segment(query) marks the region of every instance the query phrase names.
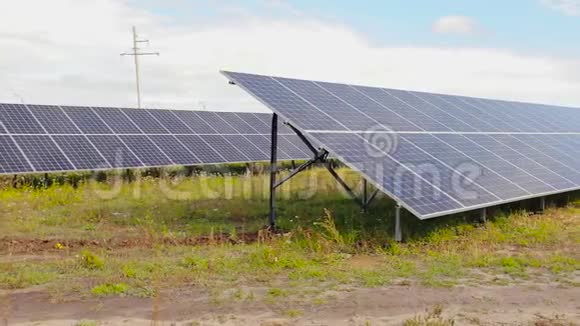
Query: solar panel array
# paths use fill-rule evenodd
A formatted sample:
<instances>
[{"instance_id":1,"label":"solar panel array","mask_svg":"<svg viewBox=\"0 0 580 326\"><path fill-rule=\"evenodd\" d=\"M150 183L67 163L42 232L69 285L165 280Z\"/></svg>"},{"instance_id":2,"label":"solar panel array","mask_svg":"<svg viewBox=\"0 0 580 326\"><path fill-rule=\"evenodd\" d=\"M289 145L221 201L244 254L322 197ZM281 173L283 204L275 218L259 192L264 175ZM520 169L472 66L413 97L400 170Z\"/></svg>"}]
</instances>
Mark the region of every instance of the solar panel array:
<instances>
[{"instance_id":1,"label":"solar panel array","mask_svg":"<svg viewBox=\"0 0 580 326\"><path fill-rule=\"evenodd\" d=\"M129 168L230 163L239 162L268 161L270 157L271 114L145 109L135 109L100 107L84 107L8 104L0 104L0 174ZM278 155L282 160L307 159L312 155L296 135L284 125L279 126L280 133Z\"/></svg>"},{"instance_id":2,"label":"solar panel array","mask_svg":"<svg viewBox=\"0 0 580 326\"><path fill-rule=\"evenodd\" d=\"M580 109L546 105L504 101L332 83L291 79L231 72L223 72L225 76L248 92L348 165L361 173L378 188L399 202L412 213L423 219L531 198L580 189Z\"/></svg>"}]
</instances>

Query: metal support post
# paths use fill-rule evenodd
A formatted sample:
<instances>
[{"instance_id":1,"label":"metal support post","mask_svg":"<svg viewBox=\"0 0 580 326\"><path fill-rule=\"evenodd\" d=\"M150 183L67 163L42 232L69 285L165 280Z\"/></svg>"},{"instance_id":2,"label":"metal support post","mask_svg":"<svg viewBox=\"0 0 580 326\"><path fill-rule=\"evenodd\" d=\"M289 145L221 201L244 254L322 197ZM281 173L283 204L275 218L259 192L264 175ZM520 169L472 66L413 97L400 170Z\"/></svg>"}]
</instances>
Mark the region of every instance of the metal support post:
<instances>
[{"instance_id":1,"label":"metal support post","mask_svg":"<svg viewBox=\"0 0 580 326\"><path fill-rule=\"evenodd\" d=\"M270 173L270 196L269 207L270 211L269 218L269 225L271 229L275 229L276 225L276 213L275 209L276 189L275 184L276 186L277 162L277 150L278 122L278 118L277 114L273 114L272 118L271 137L271 150Z\"/></svg>"},{"instance_id":2,"label":"metal support post","mask_svg":"<svg viewBox=\"0 0 580 326\"><path fill-rule=\"evenodd\" d=\"M487 208L482 208L481 211L480 222L482 223L486 223L487 221Z\"/></svg>"},{"instance_id":3,"label":"metal support post","mask_svg":"<svg viewBox=\"0 0 580 326\"><path fill-rule=\"evenodd\" d=\"M546 198L545 196L540 198L540 209L542 212L545 211L546 205Z\"/></svg>"},{"instance_id":4,"label":"metal support post","mask_svg":"<svg viewBox=\"0 0 580 326\"><path fill-rule=\"evenodd\" d=\"M368 195L367 190L367 180L364 178L363 177L362 184L362 199L361 204L362 202L362 208L363 212L366 212L367 210L367 200Z\"/></svg>"},{"instance_id":5,"label":"metal support post","mask_svg":"<svg viewBox=\"0 0 580 326\"><path fill-rule=\"evenodd\" d=\"M400 214L401 214L401 205L398 203L397 202L395 209L395 241L397 242L401 242L402 240L402 234Z\"/></svg>"}]
</instances>

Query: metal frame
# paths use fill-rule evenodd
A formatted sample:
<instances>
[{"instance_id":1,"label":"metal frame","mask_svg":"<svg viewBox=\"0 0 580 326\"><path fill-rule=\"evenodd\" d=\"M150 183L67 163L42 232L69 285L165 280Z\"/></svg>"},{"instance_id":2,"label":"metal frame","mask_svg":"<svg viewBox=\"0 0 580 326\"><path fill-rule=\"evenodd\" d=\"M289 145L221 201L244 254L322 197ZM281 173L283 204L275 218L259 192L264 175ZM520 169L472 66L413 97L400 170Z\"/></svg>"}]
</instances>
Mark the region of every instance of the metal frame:
<instances>
[{"instance_id":1,"label":"metal frame","mask_svg":"<svg viewBox=\"0 0 580 326\"><path fill-rule=\"evenodd\" d=\"M270 184L269 213L268 223L271 230L276 230L276 189L289 180L315 163L326 163L324 166L334 178L356 203L360 206L363 211L366 211L371 202L375 199L380 189L376 189L368 198L367 180L363 178L363 194L360 200L355 193L341 177L336 172L328 160L329 152L325 149L318 149L305 137L303 133L296 128L292 124L284 123L297 135L313 154L312 158L294 169L289 175L280 180L277 180L277 155L278 133L278 116L275 112L272 117L271 136L271 147L270 152L271 156L270 165Z\"/></svg>"},{"instance_id":2,"label":"metal frame","mask_svg":"<svg viewBox=\"0 0 580 326\"><path fill-rule=\"evenodd\" d=\"M400 204L408 211L421 220L423 220L459 213L478 210L484 208L541 197L576 191L580 190L580 186L537 194L534 194L487 203L428 214L420 214L402 200ZM225 76L230 84L238 86L275 113L279 113L278 109L255 94L241 83L237 83L236 78L231 75L230 72L221 70L220 73ZM399 198L383 187L380 183L374 182L371 176L367 176L337 154L337 156L342 162L368 179L374 186L394 200L399 201ZM580 134L577 132L552 133L540 132L501 132L497 133L491 132L479 132L485 134L537 134L541 135L552 134ZM404 131L391 132L403 134L407 133L414 134L470 134L470 132L426 132ZM313 132L318 132L322 133L326 132L347 133L366 133L371 131L350 130L346 131L314 130L304 129L304 133ZM281 117L285 117L282 113ZM320 142L315 139L314 141Z\"/></svg>"},{"instance_id":3,"label":"metal frame","mask_svg":"<svg viewBox=\"0 0 580 326\"><path fill-rule=\"evenodd\" d=\"M395 208L395 241L398 242L402 242L402 235L401 216L401 208L402 208L401 204L397 202Z\"/></svg>"}]
</instances>

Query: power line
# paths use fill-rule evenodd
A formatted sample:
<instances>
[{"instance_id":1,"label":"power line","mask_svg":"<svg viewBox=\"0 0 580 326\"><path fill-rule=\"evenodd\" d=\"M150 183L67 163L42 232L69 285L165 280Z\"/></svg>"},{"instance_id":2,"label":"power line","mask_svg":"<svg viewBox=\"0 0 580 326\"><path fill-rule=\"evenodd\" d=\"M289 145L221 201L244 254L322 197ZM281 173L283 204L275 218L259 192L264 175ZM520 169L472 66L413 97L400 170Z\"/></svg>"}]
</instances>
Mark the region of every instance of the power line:
<instances>
[{"instance_id":1,"label":"power line","mask_svg":"<svg viewBox=\"0 0 580 326\"><path fill-rule=\"evenodd\" d=\"M136 84L137 100L138 108L141 108L140 80L139 63L138 57L140 56L155 55L159 56L161 54L158 52L140 52L141 49L138 46L139 43L145 43L149 44L149 40L142 39L142 40L138 38L135 26L132 27L133 41L133 45L132 52L127 52L119 54L122 56L133 56L134 58Z\"/></svg>"}]
</instances>

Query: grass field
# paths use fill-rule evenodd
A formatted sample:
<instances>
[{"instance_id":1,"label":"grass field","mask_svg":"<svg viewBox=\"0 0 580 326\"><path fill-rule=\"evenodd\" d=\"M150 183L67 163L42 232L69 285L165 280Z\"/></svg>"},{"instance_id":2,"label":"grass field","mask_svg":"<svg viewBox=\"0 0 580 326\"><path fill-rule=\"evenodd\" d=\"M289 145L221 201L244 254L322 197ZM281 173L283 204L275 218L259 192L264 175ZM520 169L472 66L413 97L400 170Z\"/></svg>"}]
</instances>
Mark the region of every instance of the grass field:
<instances>
[{"instance_id":1,"label":"grass field","mask_svg":"<svg viewBox=\"0 0 580 326\"><path fill-rule=\"evenodd\" d=\"M279 196L279 224L284 233L272 235L262 230L267 214L267 175L209 175L186 178L138 178L134 181L82 182L75 186L65 184L48 187L5 187L0 193L0 287L7 303L11 296L33 290L48 295L47 300L56 304L122 298L161 300L182 295L189 290L203 293L204 303L211 307L225 307L231 305L264 305L282 319L299 320L313 310L332 305L346 293L394 287L455 291L459 288L546 286L577 290L579 285L580 203L574 196L566 207L551 207L543 214L532 215L513 206L496 211L485 224L479 224L474 216L464 214L420 222L411 216L404 216L405 243L393 242L393 201L380 196L365 214L343 193L323 169L313 169L302 174L283 187ZM421 325L436 321L445 326L458 316L441 317L441 306L405 319L409 325ZM360 188L358 176L345 168L340 173L352 186ZM15 315L14 305L6 304L3 312L9 319Z\"/></svg>"}]
</instances>

